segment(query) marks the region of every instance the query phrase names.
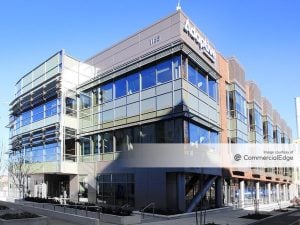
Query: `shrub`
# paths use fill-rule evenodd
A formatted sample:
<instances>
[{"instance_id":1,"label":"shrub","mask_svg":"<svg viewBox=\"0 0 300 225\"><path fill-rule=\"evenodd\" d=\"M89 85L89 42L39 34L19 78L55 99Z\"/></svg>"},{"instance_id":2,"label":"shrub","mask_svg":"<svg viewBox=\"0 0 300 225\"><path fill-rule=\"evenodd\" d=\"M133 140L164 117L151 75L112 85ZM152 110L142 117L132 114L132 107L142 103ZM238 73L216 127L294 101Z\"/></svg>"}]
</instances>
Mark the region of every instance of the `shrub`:
<instances>
[{"instance_id":1,"label":"shrub","mask_svg":"<svg viewBox=\"0 0 300 225\"><path fill-rule=\"evenodd\" d=\"M23 212L21 213L8 213L0 216L0 218L7 220L18 219L30 218L34 218L39 217L38 215L27 212Z\"/></svg>"}]
</instances>

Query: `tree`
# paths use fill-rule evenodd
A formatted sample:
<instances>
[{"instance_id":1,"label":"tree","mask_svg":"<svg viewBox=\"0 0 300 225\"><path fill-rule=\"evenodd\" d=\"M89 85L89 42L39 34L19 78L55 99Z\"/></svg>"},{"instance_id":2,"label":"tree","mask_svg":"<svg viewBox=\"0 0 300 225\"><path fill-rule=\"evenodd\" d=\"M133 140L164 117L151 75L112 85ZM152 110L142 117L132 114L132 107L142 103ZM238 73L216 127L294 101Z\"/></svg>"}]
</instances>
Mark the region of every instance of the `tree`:
<instances>
[{"instance_id":1,"label":"tree","mask_svg":"<svg viewBox=\"0 0 300 225\"><path fill-rule=\"evenodd\" d=\"M30 168L31 164L27 162L26 163L24 151L14 151L9 153L8 166L7 165L9 177L12 183L18 191L21 198L25 198L25 196L26 186L29 174L32 172Z\"/></svg>"}]
</instances>

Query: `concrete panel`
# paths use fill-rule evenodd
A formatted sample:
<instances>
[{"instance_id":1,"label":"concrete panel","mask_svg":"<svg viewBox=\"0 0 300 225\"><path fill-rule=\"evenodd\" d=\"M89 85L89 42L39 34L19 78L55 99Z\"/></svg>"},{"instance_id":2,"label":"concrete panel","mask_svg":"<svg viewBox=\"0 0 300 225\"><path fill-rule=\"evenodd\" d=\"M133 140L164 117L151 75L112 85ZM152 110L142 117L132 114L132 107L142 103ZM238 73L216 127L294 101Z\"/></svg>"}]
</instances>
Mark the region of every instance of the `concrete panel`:
<instances>
[{"instance_id":1,"label":"concrete panel","mask_svg":"<svg viewBox=\"0 0 300 225\"><path fill-rule=\"evenodd\" d=\"M114 102L112 101L108 102L107 102L103 104L102 103L102 107L103 111L105 111L113 108L114 106Z\"/></svg>"},{"instance_id":2,"label":"concrete panel","mask_svg":"<svg viewBox=\"0 0 300 225\"><path fill-rule=\"evenodd\" d=\"M164 95L157 96L157 110L163 109L166 108L172 107L172 93L168 93L166 94L162 94Z\"/></svg>"},{"instance_id":3,"label":"concrete panel","mask_svg":"<svg viewBox=\"0 0 300 225\"><path fill-rule=\"evenodd\" d=\"M139 104L140 106L139 102L135 102L137 103L128 104L127 107L127 116L130 117L137 115L140 113L139 110Z\"/></svg>"},{"instance_id":4,"label":"concrete panel","mask_svg":"<svg viewBox=\"0 0 300 225\"><path fill-rule=\"evenodd\" d=\"M144 100L141 101L141 112L142 114L154 111L156 110L156 98L154 97L152 98L151 98Z\"/></svg>"},{"instance_id":5,"label":"concrete panel","mask_svg":"<svg viewBox=\"0 0 300 225\"><path fill-rule=\"evenodd\" d=\"M115 107L117 107L121 106L126 105L126 97L121 97L123 98L116 99L115 102Z\"/></svg>"},{"instance_id":6,"label":"concrete panel","mask_svg":"<svg viewBox=\"0 0 300 225\"><path fill-rule=\"evenodd\" d=\"M152 97L156 95L155 90L155 88L156 87L145 90L141 92L141 98L142 100L145 99Z\"/></svg>"},{"instance_id":7,"label":"concrete panel","mask_svg":"<svg viewBox=\"0 0 300 225\"><path fill-rule=\"evenodd\" d=\"M128 95L127 98L127 104L139 101L139 93L135 93L135 94Z\"/></svg>"},{"instance_id":8,"label":"concrete panel","mask_svg":"<svg viewBox=\"0 0 300 225\"><path fill-rule=\"evenodd\" d=\"M172 90L172 82L171 82L157 86L156 90L156 94L159 95L169 92L173 91Z\"/></svg>"},{"instance_id":9,"label":"concrete panel","mask_svg":"<svg viewBox=\"0 0 300 225\"><path fill-rule=\"evenodd\" d=\"M115 108L115 120L117 120L121 119L126 118L126 106L122 106L122 107Z\"/></svg>"}]
</instances>

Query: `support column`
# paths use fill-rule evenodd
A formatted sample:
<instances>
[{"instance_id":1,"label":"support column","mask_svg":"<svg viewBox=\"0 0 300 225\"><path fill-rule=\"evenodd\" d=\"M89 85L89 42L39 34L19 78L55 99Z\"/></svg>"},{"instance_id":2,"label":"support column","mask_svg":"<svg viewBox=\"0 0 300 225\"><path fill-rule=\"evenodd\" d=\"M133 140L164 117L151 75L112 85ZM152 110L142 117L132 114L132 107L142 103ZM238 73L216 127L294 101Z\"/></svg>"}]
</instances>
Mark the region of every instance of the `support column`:
<instances>
[{"instance_id":1,"label":"support column","mask_svg":"<svg viewBox=\"0 0 300 225\"><path fill-rule=\"evenodd\" d=\"M215 199L216 207L222 207L223 205L223 192L222 185L223 181L222 183L222 177L218 177L215 182Z\"/></svg>"},{"instance_id":2,"label":"support column","mask_svg":"<svg viewBox=\"0 0 300 225\"><path fill-rule=\"evenodd\" d=\"M267 183L268 199L268 204L272 203L271 202L271 183Z\"/></svg>"},{"instance_id":3,"label":"support column","mask_svg":"<svg viewBox=\"0 0 300 225\"><path fill-rule=\"evenodd\" d=\"M256 189L256 200L259 200L260 198L260 183L258 182L255 183Z\"/></svg>"},{"instance_id":4,"label":"support column","mask_svg":"<svg viewBox=\"0 0 300 225\"><path fill-rule=\"evenodd\" d=\"M280 189L279 191L280 184L276 184L276 200L279 201L280 201Z\"/></svg>"},{"instance_id":5,"label":"support column","mask_svg":"<svg viewBox=\"0 0 300 225\"><path fill-rule=\"evenodd\" d=\"M287 200L286 191L286 184L283 184L283 201L286 201Z\"/></svg>"},{"instance_id":6,"label":"support column","mask_svg":"<svg viewBox=\"0 0 300 225\"><path fill-rule=\"evenodd\" d=\"M244 206L244 198L245 188L245 184L244 180L241 180L240 183L240 190L239 194L240 192L239 197L240 207L243 208Z\"/></svg>"},{"instance_id":7,"label":"support column","mask_svg":"<svg viewBox=\"0 0 300 225\"><path fill-rule=\"evenodd\" d=\"M185 178L184 173L178 173L177 176L177 194L178 210L179 210L183 212L186 210L185 201Z\"/></svg>"}]
</instances>

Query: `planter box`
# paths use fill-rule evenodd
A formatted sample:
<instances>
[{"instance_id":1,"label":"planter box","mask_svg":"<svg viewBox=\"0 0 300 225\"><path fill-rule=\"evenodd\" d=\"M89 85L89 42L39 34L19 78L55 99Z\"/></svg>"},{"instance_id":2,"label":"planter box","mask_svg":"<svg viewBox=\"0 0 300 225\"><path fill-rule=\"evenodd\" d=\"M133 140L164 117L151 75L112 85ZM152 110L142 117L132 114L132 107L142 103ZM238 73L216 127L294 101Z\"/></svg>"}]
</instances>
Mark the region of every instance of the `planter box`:
<instances>
[{"instance_id":1,"label":"planter box","mask_svg":"<svg viewBox=\"0 0 300 225\"><path fill-rule=\"evenodd\" d=\"M0 225L47 225L48 219L49 218L42 216L38 216L40 217L33 218L15 219L8 220L0 219Z\"/></svg>"},{"instance_id":2,"label":"planter box","mask_svg":"<svg viewBox=\"0 0 300 225\"><path fill-rule=\"evenodd\" d=\"M133 224L137 224L141 222L141 216L139 215L124 216L120 216L108 214L101 214L101 218L100 221L111 223L118 224L126 225Z\"/></svg>"}]
</instances>

